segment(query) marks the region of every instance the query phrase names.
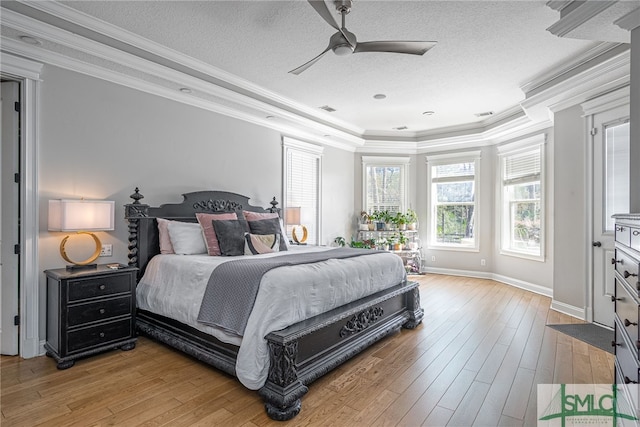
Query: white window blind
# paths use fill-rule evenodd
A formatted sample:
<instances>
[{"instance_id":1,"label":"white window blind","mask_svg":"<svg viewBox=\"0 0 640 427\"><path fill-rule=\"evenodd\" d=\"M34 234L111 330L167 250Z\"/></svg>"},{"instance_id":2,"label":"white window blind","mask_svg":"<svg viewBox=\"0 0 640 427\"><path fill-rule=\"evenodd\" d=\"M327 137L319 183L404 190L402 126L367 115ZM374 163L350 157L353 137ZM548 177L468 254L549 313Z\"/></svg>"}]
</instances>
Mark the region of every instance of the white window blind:
<instances>
[{"instance_id":1,"label":"white window blind","mask_svg":"<svg viewBox=\"0 0 640 427\"><path fill-rule=\"evenodd\" d=\"M307 243L315 245L319 243L320 227L320 158L321 148L316 149L313 145L299 143L295 144L285 144L285 207L285 222L289 222L286 216L286 208L300 208L300 226L306 226L308 233ZM287 224L287 232L291 237L293 225ZM300 238L302 234L300 230L296 230L296 235Z\"/></svg>"},{"instance_id":2,"label":"white window blind","mask_svg":"<svg viewBox=\"0 0 640 427\"><path fill-rule=\"evenodd\" d=\"M407 178L409 163L410 159L405 157L385 157L363 156L362 160L363 164L363 210L369 213L376 211L388 211L393 213L406 211L408 190L407 182Z\"/></svg>"},{"instance_id":3,"label":"white window blind","mask_svg":"<svg viewBox=\"0 0 640 427\"><path fill-rule=\"evenodd\" d=\"M499 147L502 176L501 238L501 253L508 254L539 260L543 260L544 236L543 179L543 136L516 144L516 150L508 147Z\"/></svg>"}]
</instances>

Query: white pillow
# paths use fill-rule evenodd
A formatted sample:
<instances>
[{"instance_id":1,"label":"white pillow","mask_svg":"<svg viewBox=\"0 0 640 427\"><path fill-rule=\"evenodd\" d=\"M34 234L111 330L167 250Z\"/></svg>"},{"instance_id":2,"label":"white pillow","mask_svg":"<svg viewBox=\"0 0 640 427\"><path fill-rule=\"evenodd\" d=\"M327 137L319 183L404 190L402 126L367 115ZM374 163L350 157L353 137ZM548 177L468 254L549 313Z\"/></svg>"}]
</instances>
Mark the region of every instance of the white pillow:
<instances>
[{"instance_id":1,"label":"white pillow","mask_svg":"<svg viewBox=\"0 0 640 427\"><path fill-rule=\"evenodd\" d=\"M167 226L174 252L181 255L206 254L207 250L201 227L198 223L189 223L174 221L170 221Z\"/></svg>"}]
</instances>

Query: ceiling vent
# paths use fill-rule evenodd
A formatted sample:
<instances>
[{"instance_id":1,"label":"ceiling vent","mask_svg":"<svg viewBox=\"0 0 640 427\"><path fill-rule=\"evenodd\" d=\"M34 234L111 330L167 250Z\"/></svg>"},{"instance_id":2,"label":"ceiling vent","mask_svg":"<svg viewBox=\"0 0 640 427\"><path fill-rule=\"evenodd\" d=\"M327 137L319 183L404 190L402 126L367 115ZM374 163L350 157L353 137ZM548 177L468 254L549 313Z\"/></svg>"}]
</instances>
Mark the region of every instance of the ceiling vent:
<instances>
[{"instance_id":1,"label":"ceiling vent","mask_svg":"<svg viewBox=\"0 0 640 427\"><path fill-rule=\"evenodd\" d=\"M487 117L492 115L495 113L492 111L485 111L487 112L476 113L475 116L478 117Z\"/></svg>"},{"instance_id":2,"label":"ceiling vent","mask_svg":"<svg viewBox=\"0 0 640 427\"><path fill-rule=\"evenodd\" d=\"M320 107L319 108L324 110L328 112L334 112L337 110L327 105L325 105Z\"/></svg>"}]
</instances>

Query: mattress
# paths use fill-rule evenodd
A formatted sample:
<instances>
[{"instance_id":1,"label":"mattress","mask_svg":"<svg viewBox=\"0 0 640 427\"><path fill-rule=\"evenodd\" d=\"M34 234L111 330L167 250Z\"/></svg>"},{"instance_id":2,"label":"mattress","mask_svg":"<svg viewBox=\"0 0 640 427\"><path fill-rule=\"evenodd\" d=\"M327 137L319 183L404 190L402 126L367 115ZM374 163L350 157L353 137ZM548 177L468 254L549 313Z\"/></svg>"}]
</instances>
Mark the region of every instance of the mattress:
<instances>
[{"instance_id":1,"label":"mattress","mask_svg":"<svg viewBox=\"0 0 640 427\"><path fill-rule=\"evenodd\" d=\"M254 306L242 336L231 335L220 329L202 324L197 321L200 305L211 273L220 263L243 258L201 255L157 255L148 264L144 275L137 287L137 308L171 318L209 334L224 342L239 346L236 364L236 375L242 384L251 389L256 390L262 387L267 379L269 359L267 343L264 337L270 332L283 329L293 324L396 285L406 280L406 273L401 259L392 253L380 252L371 255L275 268L263 276ZM326 247L304 246L293 246L291 251L258 255L253 257L270 257L304 251L318 251L330 249Z\"/></svg>"}]
</instances>

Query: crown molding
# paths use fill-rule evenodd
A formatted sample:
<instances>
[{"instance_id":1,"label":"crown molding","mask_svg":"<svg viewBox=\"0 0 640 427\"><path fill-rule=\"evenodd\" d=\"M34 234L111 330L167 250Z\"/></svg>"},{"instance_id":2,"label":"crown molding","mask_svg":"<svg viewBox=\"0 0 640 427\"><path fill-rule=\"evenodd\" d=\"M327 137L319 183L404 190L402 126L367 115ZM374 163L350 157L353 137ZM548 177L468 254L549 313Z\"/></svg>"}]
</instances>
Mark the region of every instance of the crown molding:
<instances>
[{"instance_id":1,"label":"crown molding","mask_svg":"<svg viewBox=\"0 0 640 427\"><path fill-rule=\"evenodd\" d=\"M625 30L631 31L636 28L640 27L640 5L638 8L630 12L626 15L613 22L614 24L621 28Z\"/></svg>"},{"instance_id":2,"label":"crown molding","mask_svg":"<svg viewBox=\"0 0 640 427\"><path fill-rule=\"evenodd\" d=\"M629 106L630 102L630 86L627 86L598 97L594 99L588 100L581 104L583 111L583 116L587 116L622 106Z\"/></svg>"},{"instance_id":3,"label":"crown molding","mask_svg":"<svg viewBox=\"0 0 640 427\"><path fill-rule=\"evenodd\" d=\"M585 1L569 13L563 16L554 24L547 28L548 31L557 36L562 37L584 24L588 21L616 3L616 1Z\"/></svg>"}]
</instances>

